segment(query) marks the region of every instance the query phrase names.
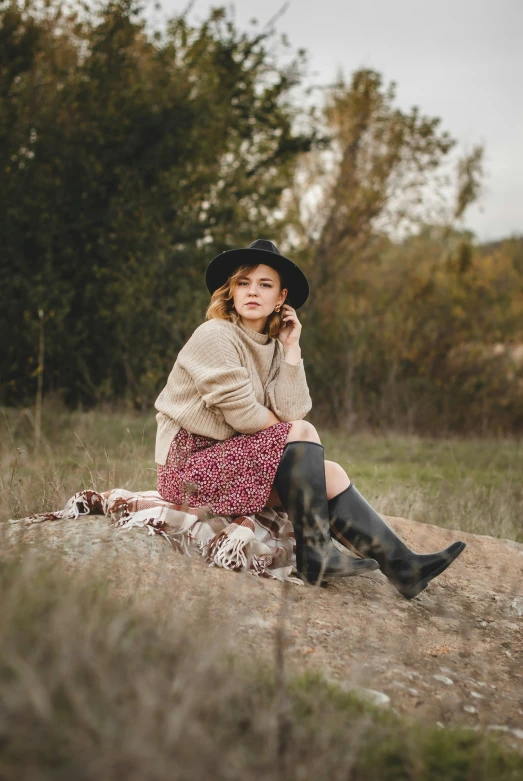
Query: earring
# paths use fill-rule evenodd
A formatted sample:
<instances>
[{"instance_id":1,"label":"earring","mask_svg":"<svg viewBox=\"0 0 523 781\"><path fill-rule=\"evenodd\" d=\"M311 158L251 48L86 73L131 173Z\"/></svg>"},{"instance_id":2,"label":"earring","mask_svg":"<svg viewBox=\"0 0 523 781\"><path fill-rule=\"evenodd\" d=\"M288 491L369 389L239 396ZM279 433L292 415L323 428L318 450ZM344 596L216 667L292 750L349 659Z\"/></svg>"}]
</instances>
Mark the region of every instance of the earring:
<instances>
[{"instance_id":1,"label":"earring","mask_svg":"<svg viewBox=\"0 0 523 781\"><path fill-rule=\"evenodd\" d=\"M281 307L281 305L279 304L275 307L274 311L279 312Z\"/></svg>"}]
</instances>

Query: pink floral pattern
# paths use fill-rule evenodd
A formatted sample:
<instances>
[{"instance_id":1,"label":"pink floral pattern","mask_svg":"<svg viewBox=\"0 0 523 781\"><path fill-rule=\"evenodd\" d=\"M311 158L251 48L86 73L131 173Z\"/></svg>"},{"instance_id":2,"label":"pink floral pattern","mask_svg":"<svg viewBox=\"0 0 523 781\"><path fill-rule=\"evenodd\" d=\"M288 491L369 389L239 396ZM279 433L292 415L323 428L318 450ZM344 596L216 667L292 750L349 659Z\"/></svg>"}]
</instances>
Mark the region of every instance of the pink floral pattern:
<instances>
[{"instance_id":1,"label":"pink floral pattern","mask_svg":"<svg viewBox=\"0 0 523 781\"><path fill-rule=\"evenodd\" d=\"M283 421L254 434L237 434L223 441L191 433L182 427L172 441L165 466L158 464L158 475L157 490L164 499L175 504L189 505L194 507L209 505L212 511L224 515L240 515L261 512L269 497L280 460L292 423Z\"/></svg>"}]
</instances>

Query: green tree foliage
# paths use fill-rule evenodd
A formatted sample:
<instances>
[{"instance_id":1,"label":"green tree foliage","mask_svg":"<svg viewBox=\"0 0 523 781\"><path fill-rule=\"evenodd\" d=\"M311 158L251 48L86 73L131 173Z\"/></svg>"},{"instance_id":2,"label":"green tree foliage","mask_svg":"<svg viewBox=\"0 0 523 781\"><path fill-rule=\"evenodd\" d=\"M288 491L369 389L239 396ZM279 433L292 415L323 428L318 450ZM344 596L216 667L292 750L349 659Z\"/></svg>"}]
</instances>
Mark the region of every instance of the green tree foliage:
<instances>
[{"instance_id":1,"label":"green tree foliage","mask_svg":"<svg viewBox=\"0 0 523 781\"><path fill-rule=\"evenodd\" d=\"M117 0L94 10L57 3L42 7L14 1L1 4L0 37L1 101L0 105L1 151L0 226L4 245L0 274L6 305L0 313L4 350L0 366L3 401L20 403L34 394L39 308L46 316L46 389L60 389L68 402L90 402L127 395L137 404L150 402L188 334L200 321L204 305L203 272L211 257L226 247L243 245L257 235L278 234L278 222L273 215L298 155L310 147L313 135L293 130L296 111L288 96L301 79L305 60L301 52L287 65L281 66L268 44L273 33L240 34L222 9L215 9L200 27L191 26L183 14L171 20L164 34L149 34L135 0Z\"/></svg>"}]
</instances>

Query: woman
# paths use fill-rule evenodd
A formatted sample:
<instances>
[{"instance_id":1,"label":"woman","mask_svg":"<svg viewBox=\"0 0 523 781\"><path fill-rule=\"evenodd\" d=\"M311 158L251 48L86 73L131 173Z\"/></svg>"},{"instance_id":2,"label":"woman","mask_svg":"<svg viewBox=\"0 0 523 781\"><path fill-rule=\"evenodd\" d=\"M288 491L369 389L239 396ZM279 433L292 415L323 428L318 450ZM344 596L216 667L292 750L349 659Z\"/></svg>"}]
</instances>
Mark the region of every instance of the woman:
<instances>
[{"instance_id":1,"label":"woman","mask_svg":"<svg viewBox=\"0 0 523 781\"><path fill-rule=\"evenodd\" d=\"M299 342L302 327L295 312L308 299L308 280L296 264L281 255L273 242L259 239L246 248L223 251L208 264L205 279L211 298L205 321L195 331L179 353L166 385L156 401L158 427L155 456L158 467L158 492L169 502L194 506L209 505L212 511L222 515L253 514L267 506L282 506L293 525L296 538L296 568L303 581L319 584L323 577L345 577L380 568L402 595L411 599L460 554L466 544L459 542L436 554L422 555L411 552L359 493L339 464L324 460L324 451L315 427L302 419L312 408ZM356 559L340 552L332 543L332 536L358 555L372 554L371 559Z\"/></svg>"}]
</instances>

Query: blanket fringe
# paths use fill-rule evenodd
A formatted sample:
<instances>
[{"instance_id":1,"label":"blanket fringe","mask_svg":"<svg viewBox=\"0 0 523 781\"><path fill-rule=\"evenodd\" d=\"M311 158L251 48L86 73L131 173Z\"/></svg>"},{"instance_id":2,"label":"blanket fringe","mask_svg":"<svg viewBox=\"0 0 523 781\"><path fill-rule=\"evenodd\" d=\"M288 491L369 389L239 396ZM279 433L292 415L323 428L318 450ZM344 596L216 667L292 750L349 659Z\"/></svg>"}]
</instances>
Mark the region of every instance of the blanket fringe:
<instances>
[{"instance_id":1,"label":"blanket fringe","mask_svg":"<svg viewBox=\"0 0 523 781\"><path fill-rule=\"evenodd\" d=\"M241 516L221 516L212 514L209 508L189 507L166 502L157 491L134 492L116 488L102 494L90 489L78 492L70 498L62 510L29 516L25 518L8 521L13 524L30 524L69 519L74 520L89 515L102 515L109 518L112 526L124 530L140 527L147 528L149 536L160 535L174 548L191 557L190 549L195 550L204 557L209 565L231 570L246 571L251 574L304 585L301 580L290 576L294 564L293 545L294 540L292 527L286 514L280 514L271 508L264 508L263 512Z\"/></svg>"},{"instance_id":2,"label":"blanket fringe","mask_svg":"<svg viewBox=\"0 0 523 781\"><path fill-rule=\"evenodd\" d=\"M191 528L198 522L197 515L187 514L180 529L175 530L160 518L144 515L144 511L132 513L128 511L124 511L121 516L111 523L114 527L126 530L137 527L146 527L150 536L158 535L162 536L173 547L191 557L189 549L190 533Z\"/></svg>"},{"instance_id":3,"label":"blanket fringe","mask_svg":"<svg viewBox=\"0 0 523 781\"><path fill-rule=\"evenodd\" d=\"M244 570L248 569L248 557L246 551L248 544L255 539L254 533L251 529L243 525L231 524L210 541L207 551L207 562L220 567L233 570Z\"/></svg>"}]
</instances>

